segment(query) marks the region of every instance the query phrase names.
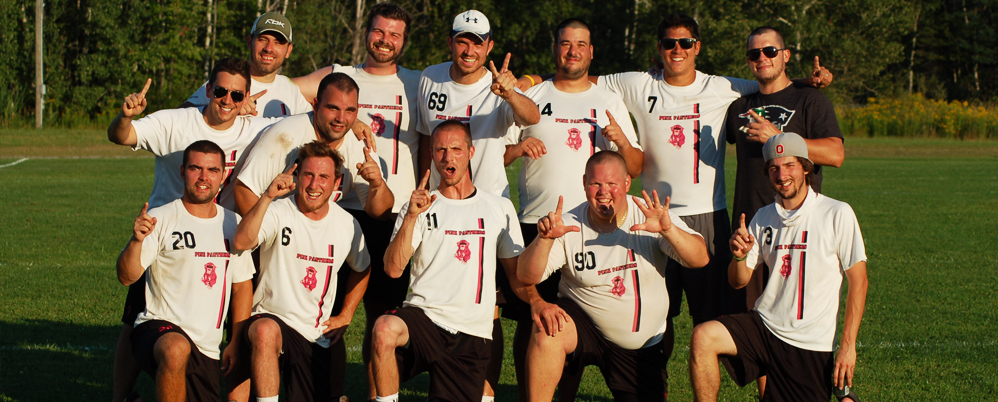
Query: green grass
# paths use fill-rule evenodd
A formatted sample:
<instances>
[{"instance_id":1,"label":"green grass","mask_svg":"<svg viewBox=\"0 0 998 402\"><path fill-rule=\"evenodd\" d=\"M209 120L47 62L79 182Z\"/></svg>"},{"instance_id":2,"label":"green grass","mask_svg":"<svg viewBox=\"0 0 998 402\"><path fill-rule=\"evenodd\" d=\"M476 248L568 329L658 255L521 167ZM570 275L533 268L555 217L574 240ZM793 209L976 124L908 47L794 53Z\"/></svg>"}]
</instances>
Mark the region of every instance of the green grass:
<instances>
[{"instance_id":1,"label":"green grass","mask_svg":"<svg viewBox=\"0 0 998 402\"><path fill-rule=\"evenodd\" d=\"M994 329L998 323L998 242L998 142L967 142L940 140L848 139L845 166L825 171L825 194L850 203L860 219L869 258L870 293L859 340L856 388L866 400L897 401L922 399L975 401L998 399L998 349ZM120 325L120 309L127 289L116 282L113 261L129 236L132 220L149 193L153 177L153 160L144 154L109 145L101 130L17 130L0 133L0 166L29 155L29 161L0 169L0 206L0 335L0 401L109 400L113 352ZM686 373L691 322L685 313L677 322L677 347L670 364L672 400L692 400ZM347 390L352 400L363 400L364 381L359 350L362 308L347 335L348 349ZM507 346L506 361L497 401L517 399L509 346L513 326L504 321ZM597 369L587 370L578 400L611 401ZM738 388L725 378L720 400L754 401L754 387ZM403 386L404 400L425 400L426 375ZM138 387L144 396L152 396L152 381L143 374ZM730 151L726 170L730 195L734 174L734 158Z\"/></svg>"}]
</instances>

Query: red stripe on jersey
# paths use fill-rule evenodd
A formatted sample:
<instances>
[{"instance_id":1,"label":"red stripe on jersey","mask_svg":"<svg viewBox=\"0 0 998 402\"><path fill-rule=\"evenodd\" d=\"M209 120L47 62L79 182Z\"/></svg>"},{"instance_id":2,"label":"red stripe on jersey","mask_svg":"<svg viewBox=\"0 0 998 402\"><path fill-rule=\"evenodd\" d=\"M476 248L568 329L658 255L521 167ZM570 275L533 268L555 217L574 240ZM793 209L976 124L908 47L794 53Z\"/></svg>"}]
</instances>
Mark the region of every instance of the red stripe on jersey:
<instances>
[{"instance_id":1,"label":"red stripe on jersey","mask_svg":"<svg viewBox=\"0 0 998 402\"><path fill-rule=\"evenodd\" d=\"M227 292L227 272L229 263L229 259L226 259L225 266L223 274L222 287L222 294L218 317L216 325L216 329L220 328L223 321L225 308L227 304L226 302ZM228 241L226 238L225 242L226 246L226 250L228 251Z\"/></svg>"},{"instance_id":2,"label":"red stripe on jersey","mask_svg":"<svg viewBox=\"0 0 998 402\"><path fill-rule=\"evenodd\" d=\"M806 244L807 242L807 236L808 232L807 231L803 231L802 234L801 243Z\"/></svg>"},{"instance_id":3,"label":"red stripe on jersey","mask_svg":"<svg viewBox=\"0 0 998 402\"><path fill-rule=\"evenodd\" d=\"M634 253L633 249L629 249L628 252L628 262L634 262L635 260Z\"/></svg>"},{"instance_id":4,"label":"red stripe on jersey","mask_svg":"<svg viewBox=\"0 0 998 402\"><path fill-rule=\"evenodd\" d=\"M799 266L798 282L798 300L797 319L801 320L803 317L805 291L805 256L806 252L801 251Z\"/></svg>"},{"instance_id":5,"label":"red stripe on jersey","mask_svg":"<svg viewBox=\"0 0 998 402\"><path fill-rule=\"evenodd\" d=\"M635 305L634 312L634 316L632 328L632 332L638 332L640 328L641 304L641 295L639 285L639 273L636 269L632 271L633 286ZM629 252L631 253L634 251L630 250Z\"/></svg>"},{"instance_id":6,"label":"red stripe on jersey","mask_svg":"<svg viewBox=\"0 0 998 402\"><path fill-rule=\"evenodd\" d=\"M699 164L701 140L700 135L701 128L699 120L695 120L693 133L694 137L693 152L693 183L698 185L699 181ZM695 104L694 109L698 110L700 104Z\"/></svg>"},{"instance_id":7,"label":"red stripe on jersey","mask_svg":"<svg viewBox=\"0 0 998 402\"><path fill-rule=\"evenodd\" d=\"M482 292L483 292L484 268L484 256L485 236L481 236L479 240L479 251L478 278L478 283L475 301L476 304L481 304ZM478 219L479 229L484 229L484 220L481 218Z\"/></svg>"},{"instance_id":8,"label":"red stripe on jersey","mask_svg":"<svg viewBox=\"0 0 998 402\"><path fill-rule=\"evenodd\" d=\"M595 108L590 110L590 115L594 122L591 126L589 131L590 147L590 157L595 153L596 130L597 126L595 123L596 117L596 112Z\"/></svg>"},{"instance_id":9,"label":"red stripe on jersey","mask_svg":"<svg viewBox=\"0 0 998 402\"><path fill-rule=\"evenodd\" d=\"M396 105L400 105L403 103L401 102L402 96L398 95L396 95L396 96Z\"/></svg>"},{"instance_id":10,"label":"red stripe on jersey","mask_svg":"<svg viewBox=\"0 0 998 402\"><path fill-rule=\"evenodd\" d=\"M695 114L699 114L699 103L695 103L693 107L693 113Z\"/></svg>"},{"instance_id":11,"label":"red stripe on jersey","mask_svg":"<svg viewBox=\"0 0 998 402\"><path fill-rule=\"evenodd\" d=\"M396 113L396 118L394 124L395 125L393 135L393 158L392 169L391 171L393 175L398 174L398 163L400 132L400 125L402 121L402 112Z\"/></svg>"},{"instance_id":12,"label":"red stripe on jersey","mask_svg":"<svg viewBox=\"0 0 998 402\"><path fill-rule=\"evenodd\" d=\"M327 265L327 271L324 286L320 298L318 305L318 316L316 317L316 321L315 328L319 328L320 322L324 315L322 311L322 308L324 305L325 298L328 291L331 279L332 273L332 265ZM329 257L333 258L333 246L331 243L329 246Z\"/></svg>"},{"instance_id":13,"label":"red stripe on jersey","mask_svg":"<svg viewBox=\"0 0 998 402\"><path fill-rule=\"evenodd\" d=\"M472 106L470 105L467 106L466 114L468 117L472 116ZM470 123L470 120L469 121Z\"/></svg>"}]
</instances>

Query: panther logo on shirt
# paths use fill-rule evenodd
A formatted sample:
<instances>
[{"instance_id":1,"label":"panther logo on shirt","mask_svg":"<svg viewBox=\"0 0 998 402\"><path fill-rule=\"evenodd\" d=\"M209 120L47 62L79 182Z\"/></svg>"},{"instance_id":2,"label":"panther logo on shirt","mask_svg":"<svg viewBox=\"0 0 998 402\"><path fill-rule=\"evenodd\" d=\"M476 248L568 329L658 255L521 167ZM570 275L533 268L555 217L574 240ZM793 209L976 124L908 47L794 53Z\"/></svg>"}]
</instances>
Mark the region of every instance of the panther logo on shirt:
<instances>
[{"instance_id":1,"label":"panther logo on shirt","mask_svg":"<svg viewBox=\"0 0 998 402\"><path fill-rule=\"evenodd\" d=\"M683 131L683 127L677 124L670 128L672 132L669 142L678 149L684 145L685 141L685 135Z\"/></svg>"},{"instance_id":2,"label":"panther logo on shirt","mask_svg":"<svg viewBox=\"0 0 998 402\"><path fill-rule=\"evenodd\" d=\"M317 270L313 267L309 266L306 270L306 276L302 279L300 283L310 292L314 290L317 285L317 276L316 278Z\"/></svg>"},{"instance_id":3,"label":"panther logo on shirt","mask_svg":"<svg viewBox=\"0 0 998 402\"><path fill-rule=\"evenodd\" d=\"M386 126L383 115L377 113L370 116L372 120L370 126L373 133L379 137L383 135Z\"/></svg>"},{"instance_id":4,"label":"panther logo on shirt","mask_svg":"<svg viewBox=\"0 0 998 402\"><path fill-rule=\"evenodd\" d=\"M466 240L462 240L457 243L458 249L455 255L456 258L463 263L467 263L471 257L470 243Z\"/></svg>"},{"instance_id":5,"label":"panther logo on shirt","mask_svg":"<svg viewBox=\"0 0 998 402\"><path fill-rule=\"evenodd\" d=\"M780 273L784 278L788 278L790 274L792 269L791 264L791 260L792 258L790 254L782 255L782 265L780 269Z\"/></svg>"},{"instance_id":6,"label":"panther logo on shirt","mask_svg":"<svg viewBox=\"0 0 998 402\"><path fill-rule=\"evenodd\" d=\"M626 289L623 285L623 279L621 276L617 276L612 279L613 285L610 291L612 294L618 297L622 297L626 290Z\"/></svg>"},{"instance_id":7,"label":"panther logo on shirt","mask_svg":"<svg viewBox=\"0 0 998 402\"><path fill-rule=\"evenodd\" d=\"M205 271L201 280L207 287L209 290L215 285L217 280L217 276L215 272L216 268L214 264L210 262L204 265Z\"/></svg>"},{"instance_id":8,"label":"panther logo on shirt","mask_svg":"<svg viewBox=\"0 0 998 402\"><path fill-rule=\"evenodd\" d=\"M581 148L582 144L581 131L576 128L572 128L567 131L569 135L565 145L567 145L574 150L577 151Z\"/></svg>"}]
</instances>

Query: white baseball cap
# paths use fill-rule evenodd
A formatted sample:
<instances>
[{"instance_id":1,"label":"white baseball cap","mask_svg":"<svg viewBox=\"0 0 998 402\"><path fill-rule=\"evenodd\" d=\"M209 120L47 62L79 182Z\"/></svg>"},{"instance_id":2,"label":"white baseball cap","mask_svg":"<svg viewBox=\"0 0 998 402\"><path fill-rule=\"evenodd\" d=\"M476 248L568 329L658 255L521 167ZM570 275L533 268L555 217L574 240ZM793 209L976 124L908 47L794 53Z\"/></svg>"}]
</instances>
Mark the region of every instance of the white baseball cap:
<instances>
[{"instance_id":1,"label":"white baseball cap","mask_svg":"<svg viewBox=\"0 0 998 402\"><path fill-rule=\"evenodd\" d=\"M472 34L483 41L487 40L491 35L491 29L489 21L485 15L479 11L475 10L468 10L456 16L453 22L451 36L455 37L462 34Z\"/></svg>"}]
</instances>

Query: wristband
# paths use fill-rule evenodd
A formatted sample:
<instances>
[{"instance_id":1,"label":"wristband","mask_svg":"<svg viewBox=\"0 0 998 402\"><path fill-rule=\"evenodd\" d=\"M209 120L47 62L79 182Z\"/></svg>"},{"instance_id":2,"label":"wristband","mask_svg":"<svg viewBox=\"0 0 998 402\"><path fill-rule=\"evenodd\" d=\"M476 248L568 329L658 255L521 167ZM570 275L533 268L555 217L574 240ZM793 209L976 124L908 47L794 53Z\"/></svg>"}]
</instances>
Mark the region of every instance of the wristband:
<instances>
[{"instance_id":1,"label":"wristband","mask_svg":"<svg viewBox=\"0 0 998 402\"><path fill-rule=\"evenodd\" d=\"M740 261L738 262L745 261L747 259L747 255L745 256L740 258L732 256L735 261Z\"/></svg>"},{"instance_id":2,"label":"wristband","mask_svg":"<svg viewBox=\"0 0 998 402\"><path fill-rule=\"evenodd\" d=\"M526 77L527 78L531 81L531 87L536 85L536 83L532 77L532 76L528 74Z\"/></svg>"}]
</instances>

